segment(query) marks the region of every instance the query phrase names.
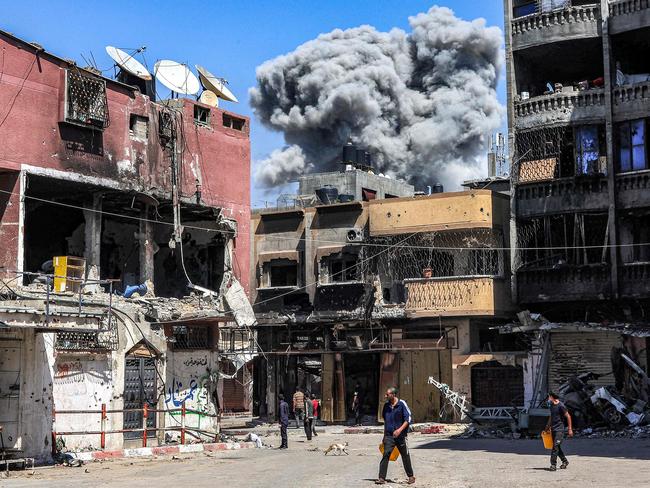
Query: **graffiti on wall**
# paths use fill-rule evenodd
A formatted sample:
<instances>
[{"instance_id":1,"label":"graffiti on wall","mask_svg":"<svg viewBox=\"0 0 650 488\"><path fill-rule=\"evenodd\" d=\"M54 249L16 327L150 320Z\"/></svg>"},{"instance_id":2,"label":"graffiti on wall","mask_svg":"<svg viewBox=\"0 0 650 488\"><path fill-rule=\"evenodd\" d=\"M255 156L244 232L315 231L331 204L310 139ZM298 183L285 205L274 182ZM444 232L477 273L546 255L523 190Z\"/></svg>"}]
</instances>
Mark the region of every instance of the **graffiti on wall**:
<instances>
[{"instance_id":1,"label":"graffiti on wall","mask_svg":"<svg viewBox=\"0 0 650 488\"><path fill-rule=\"evenodd\" d=\"M185 403L185 407L204 414L216 414L216 410L213 403L212 394L216 390L219 377L218 371L214 371L206 368L206 372L200 376L194 375L190 376L189 380L179 381L176 377L168 388L165 400L168 407L180 408Z\"/></svg>"},{"instance_id":2,"label":"graffiti on wall","mask_svg":"<svg viewBox=\"0 0 650 488\"><path fill-rule=\"evenodd\" d=\"M105 361L90 361L73 360L55 364L54 379L54 385L67 395L83 395L88 394L89 388L94 391L97 387L110 385L111 381L111 373Z\"/></svg>"},{"instance_id":3,"label":"graffiti on wall","mask_svg":"<svg viewBox=\"0 0 650 488\"><path fill-rule=\"evenodd\" d=\"M181 407L186 402L194 399L197 388L197 383L196 379L192 379L189 381L188 388L183 389L183 383L174 378L171 386L169 386L165 401L167 404L172 403L174 407Z\"/></svg>"}]
</instances>

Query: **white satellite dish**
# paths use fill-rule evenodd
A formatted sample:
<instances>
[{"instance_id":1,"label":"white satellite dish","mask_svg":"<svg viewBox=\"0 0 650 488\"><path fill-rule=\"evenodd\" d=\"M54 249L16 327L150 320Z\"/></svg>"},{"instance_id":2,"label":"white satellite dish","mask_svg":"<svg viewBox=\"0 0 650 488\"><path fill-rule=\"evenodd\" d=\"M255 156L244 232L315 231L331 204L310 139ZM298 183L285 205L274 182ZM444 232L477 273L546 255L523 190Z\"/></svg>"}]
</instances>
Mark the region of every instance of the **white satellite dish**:
<instances>
[{"instance_id":1,"label":"white satellite dish","mask_svg":"<svg viewBox=\"0 0 650 488\"><path fill-rule=\"evenodd\" d=\"M166 87L172 91L180 94L193 95L197 93L200 89L199 81L186 65L170 60L160 60L154 64L154 77Z\"/></svg>"},{"instance_id":2,"label":"white satellite dish","mask_svg":"<svg viewBox=\"0 0 650 488\"><path fill-rule=\"evenodd\" d=\"M217 108L219 105L219 99L215 93L209 90L204 90L201 95L199 99L201 103Z\"/></svg>"},{"instance_id":3,"label":"white satellite dish","mask_svg":"<svg viewBox=\"0 0 650 488\"><path fill-rule=\"evenodd\" d=\"M121 69L135 76L144 80L150 80L152 79L151 75L145 66L143 65L131 55L120 49L112 46L106 46L106 52L115 62ZM135 52L141 51L139 50Z\"/></svg>"},{"instance_id":4,"label":"white satellite dish","mask_svg":"<svg viewBox=\"0 0 650 488\"><path fill-rule=\"evenodd\" d=\"M195 65L200 77L201 82L206 89L215 93L218 97L230 102L238 102L238 100L232 92L228 89L224 80L220 79L216 77L200 65Z\"/></svg>"}]
</instances>

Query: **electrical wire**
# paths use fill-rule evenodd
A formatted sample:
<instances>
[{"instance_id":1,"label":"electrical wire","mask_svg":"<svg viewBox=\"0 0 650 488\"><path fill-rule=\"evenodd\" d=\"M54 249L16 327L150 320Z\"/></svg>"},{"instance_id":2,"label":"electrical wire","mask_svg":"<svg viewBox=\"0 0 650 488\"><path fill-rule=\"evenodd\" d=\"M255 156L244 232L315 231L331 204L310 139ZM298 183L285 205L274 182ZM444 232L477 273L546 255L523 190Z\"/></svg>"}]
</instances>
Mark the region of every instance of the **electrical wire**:
<instances>
[{"instance_id":1,"label":"electrical wire","mask_svg":"<svg viewBox=\"0 0 650 488\"><path fill-rule=\"evenodd\" d=\"M45 203L109 216L137 221L170 226L174 226L173 222L168 222L112 212L90 208L28 195L23 195L24 198ZM650 246L650 242L644 243L607 244L599 245L569 246L560 245L556 246L510 247L489 247L490 250L510 252L514 249L518 251L551 250L579 249L630 248L644 246ZM372 243L352 243L345 241L299 238L265 235L265 239L274 239L295 242L311 242L336 245L348 245L358 247L392 247L394 244ZM464 247L408 245L402 247L410 249L418 249L448 251L468 251L477 249L470 247ZM216 232L240 236L250 236L253 232L230 231L192 225L184 225L184 228L212 233ZM19 193L0 189L0 193L21 197ZM419 226L412 226L409 228L418 227L426 228L429 224L423 224Z\"/></svg>"}]
</instances>

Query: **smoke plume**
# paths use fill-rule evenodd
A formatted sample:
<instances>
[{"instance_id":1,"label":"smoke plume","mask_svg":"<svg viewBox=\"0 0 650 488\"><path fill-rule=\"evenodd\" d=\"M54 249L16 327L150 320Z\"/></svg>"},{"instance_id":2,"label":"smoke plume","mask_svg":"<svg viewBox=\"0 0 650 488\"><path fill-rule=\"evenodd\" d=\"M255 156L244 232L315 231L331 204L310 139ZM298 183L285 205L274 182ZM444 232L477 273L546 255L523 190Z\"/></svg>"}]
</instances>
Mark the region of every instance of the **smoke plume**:
<instances>
[{"instance_id":1,"label":"smoke plume","mask_svg":"<svg viewBox=\"0 0 650 488\"><path fill-rule=\"evenodd\" d=\"M464 179L477 176L480 172L478 155L483 153L487 136L500 127L502 109L497 99L496 90L502 55L502 34L498 27L486 27L484 18L469 22L459 19L449 8L433 7L427 12L409 18L411 33L396 29L386 33L367 25L346 30L334 30L300 46L295 51L266 62L257 68L257 86L250 89L250 98L255 114L266 127L283 132L288 147L274 152L259 165L256 175L257 182L267 187L282 184L308 171L332 171L348 138L372 153L377 171L415 183L431 184L436 181L455 188Z\"/></svg>"}]
</instances>

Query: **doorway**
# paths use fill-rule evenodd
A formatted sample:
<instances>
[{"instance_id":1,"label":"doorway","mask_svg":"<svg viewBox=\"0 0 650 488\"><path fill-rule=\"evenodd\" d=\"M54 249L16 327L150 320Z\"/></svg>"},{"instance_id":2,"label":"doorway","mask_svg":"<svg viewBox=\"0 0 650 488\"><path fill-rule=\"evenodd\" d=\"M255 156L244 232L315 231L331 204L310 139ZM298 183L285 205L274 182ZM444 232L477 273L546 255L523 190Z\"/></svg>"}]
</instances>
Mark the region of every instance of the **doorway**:
<instances>
[{"instance_id":1,"label":"doorway","mask_svg":"<svg viewBox=\"0 0 650 488\"><path fill-rule=\"evenodd\" d=\"M157 400L156 361L155 357L144 357L133 355L128 355L125 360L124 410L135 409L139 410L124 412L123 429L142 429L143 415L142 409L145 402L152 408L156 408ZM157 415L152 412L147 418L147 428L155 429ZM142 432L124 432L124 439L142 439ZM146 432L148 438L156 436L156 430Z\"/></svg>"}]
</instances>

